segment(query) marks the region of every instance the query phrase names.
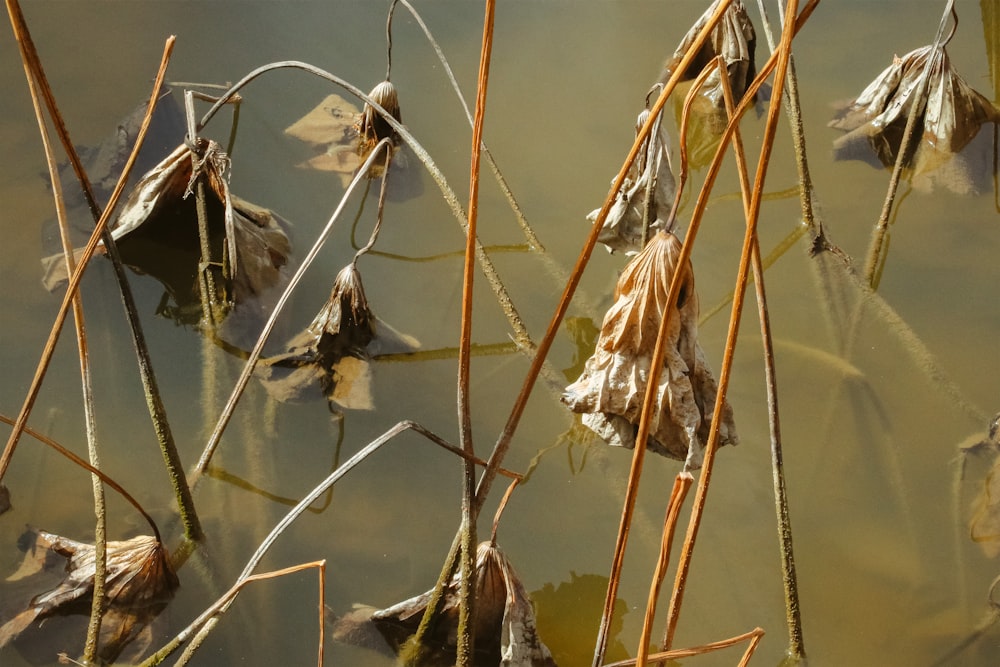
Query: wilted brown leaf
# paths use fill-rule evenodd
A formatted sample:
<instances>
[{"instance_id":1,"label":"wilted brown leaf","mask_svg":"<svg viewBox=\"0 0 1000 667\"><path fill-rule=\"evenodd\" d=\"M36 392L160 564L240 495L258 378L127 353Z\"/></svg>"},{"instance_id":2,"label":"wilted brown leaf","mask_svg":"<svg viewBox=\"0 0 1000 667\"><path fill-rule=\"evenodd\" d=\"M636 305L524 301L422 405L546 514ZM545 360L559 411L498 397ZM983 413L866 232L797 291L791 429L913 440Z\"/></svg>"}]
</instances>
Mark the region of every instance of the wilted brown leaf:
<instances>
[{"instance_id":1,"label":"wilted brown leaf","mask_svg":"<svg viewBox=\"0 0 1000 667\"><path fill-rule=\"evenodd\" d=\"M285 270L292 247L285 230L289 224L268 210L245 201L230 193L227 174L228 158L216 142L200 139L196 152L183 143L138 182L117 217L112 233L124 263L159 280L167 291L159 312L185 324L197 324L203 315L198 278L201 253L197 208L192 189L197 178L206 179L209 244L215 266L217 294L211 295L227 314L224 328L217 332L220 337L241 347L255 340L261 319L269 309L265 301L288 277ZM67 278L62 254L43 259L46 270L46 286L52 290Z\"/></svg>"},{"instance_id":2,"label":"wilted brown leaf","mask_svg":"<svg viewBox=\"0 0 1000 667\"><path fill-rule=\"evenodd\" d=\"M740 100L756 75L755 56L756 39L753 25L742 2L735 0L726 9L722 18L698 51L694 59L682 75L681 82L693 81L711 61L722 55L734 99ZM717 70L711 74L700 88L692 105L692 118L687 137L687 149L690 163L695 166L706 164L713 154L719 138L727 124L721 72ZM695 23L683 38L672 56L666 62L658 83L664 84L678 67L681 61L722 0L716 0ZM677 87L675 110L680 113L685 88Z\"/></svg>"},{"instance_id":3,"label":"wilted brown leaf","mask_svg":"<svg viewBox=\"0 0 1000 667\"><path fill-rule=\"evenodd\" d=\"M675 183L671 168L669 138L661 122L656 122L650 138L644 142L610 209L598 238L611 252L620 250L628 254L634 254L640 251L643 245L643 220L648 219L649 234L664 228L669 220L675 194ZM639 114L636 124L636 133L644 125L650 113L646 110ZM595 221L599 213L600 208L588 214L588 220Z\"/></svg>"},{"instance_id":4,"label":"wilted brown leaf","mask_svg":"<svg viewBox=\"0 0 1000 667\"><path fill-rule=\"evenodd\" d=\"M595 350L580 378L565 390L562 399L574 412L583 413L583 422L611 445L633 448L646 388L646 383L661 320L669 310L668 339L647 448L668 457L683 460L693 469L700 466L718 391L716 382L707 366L697 339L698 302L691 265L677 266L681 244L675 235L661 231L654 236L644 250L625 267L616 286L615 302L605 317ZM719 444L736 444L738 440L729 403L723 407ZM670 282L676 271L681 271L683 283L676 304L667 304Z\"/></svg>"},{"instance_id":5,"label":"wilted brown leaf","mask_svg":"<svg viewBox=\"0 0 1000 667\"><path fill-rule=\"evenodd\" d=\"M556 667L551 654L538 638L532 603L507 558L493 542L482 542L476 550L476 616L474 632L477 665L511 667ZM335 621L333 631L335 638L357 645L379 648L376 633L382 637L382 643L396 652L414 634L425 610L432 591L423 594L382 610L360 607ZM426 665L454 665L458 621L460 576L456 574L445 587L442 609L436 632L427 641L434 655Z\"/></svg>"},{"instance_id":6,"label":"wilted brown leaf","mask_svg":"<svg viewBox=\"0 0 1000 667\"><path fill-rule=\"evenodd\" d=\"M113 662L128 644L134 641L163 609L180 585L165 547L153 536L138 536L125 541L112 541L107 544L107 564L105 590L107 610L102 621L100 656L104 661ZM72 614L89 614L96 565L94 546L78 542L43 531L29 529L21 538L20 545L25 552L25 563L14 576L25 581L41 572L57 570L62 564L65 573L61 582L52 589L34 596L26 607L0 625L0 647L18 639L29 628L36 627L44 619L54 616Z\"/></svg>"},{"instance_id":7,"label":"wilted brown leaf","mask_svg":"<svg viewBox=\"0 0 1000 667\"><path fill-rule=\"evenodd\" d=\"M913 168L915 174L930 174L946 169L939 179L958 192L976 191L992 166L992 159L976 155L959 157L960 165L951 161L975 139L984 123L1000 121L1000 114L989 100L969 86L954 69L945 49L931 45L920 48L897 58L851 103L840 109L829 125L848 133L834 141L834 155L839 159L857 159L888 167L895 164L911 108L918 104L915 138L903 165ZM925 97L918 99L920 78L926 71L928 78ZM994 150L992 142L984 141L977 152L988 151L990 158Z\"/></svg>"},{"instance_id":8,"label":"wilted brown leaf","mask_svg":"<svg viewBox=\"0 0 1000 667\"><path fill-rule=\"evenodd\" d=\"M333 405L348 409L372 409L370 361L373 355L393 351L411 351L419 347L419 343L411 337L400 334L376 317L369 308L360 275L353 263L340 271L335 280L330 297L309 326L289 342L287 352L261 360L259 371L265 388L276 400L287 401L303 400L321 394Z\"/></svg>"}]
</instances>

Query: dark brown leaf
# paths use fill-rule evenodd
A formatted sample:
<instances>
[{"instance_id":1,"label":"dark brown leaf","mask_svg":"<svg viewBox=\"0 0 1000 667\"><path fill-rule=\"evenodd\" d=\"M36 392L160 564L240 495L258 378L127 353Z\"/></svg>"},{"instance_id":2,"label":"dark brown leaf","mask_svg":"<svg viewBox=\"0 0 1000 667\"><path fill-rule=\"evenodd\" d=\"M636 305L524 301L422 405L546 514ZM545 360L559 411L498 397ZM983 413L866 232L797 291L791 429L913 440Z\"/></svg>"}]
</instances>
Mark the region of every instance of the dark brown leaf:
<instances>
[{"instance_id":1,"label":"dark brown leaf","mask_svg":"<svg viewBox=\"0 0 1000 667\"><path fill-rule=\"evenodd\" d=\"M506 557L494 543L484 542L478 546L476 557L476 617L474 633L476 653L475 664L484 666L523 667L556 667L551 654L538 638L531 601ZM334 622L334 636L357 645L372 646L374 627L393 651L397 651L414 634L432 593L428 592L382 610L361 607ZM460 580L457 573L446 586L442 611L435 633L428 640L434 656L428 664L445 666L454 664L458 619L458 595Z\"/></svg>"},{"instance_id":2,"label":"dark brown leaf","mask_svg":"<svg viewBox=\"0 0 1000 667\"><path fill-rule=\"evenodd\" d=\"M129 540L108 542L105 591L107 608L102 624L100 656L107 661L114 661L129 644L142 634L173 596L179 584L165 547L152 536L138 536ZM25 562L14 577L26 582L44 572L55 572L62 564L64 571L63 578L56 586L31 598L26 607L0 626L0 647L16 639L45 618L70 614L89 614L96 565L94 546L38 530L30 530L20 539L20 545L25 551Z\"/></svg>"},{"instance_id":3,"label":"dark brown leaf","mask_svg":"<svg viewBox=\"0 0 1000 667\"><path fill-rule=\"evenodd\" d=\"M289 342L286 352L262 360L259 371L264 386L273 397L282 401L304 400L322 395L334 406L349 409L372 409L370 360L375 352L410 351L419 347L417 340L397 332L376 317L370 310L359 272L353 262L339 272L328 300L308 327Z\"/></svg>"}]
</instances>

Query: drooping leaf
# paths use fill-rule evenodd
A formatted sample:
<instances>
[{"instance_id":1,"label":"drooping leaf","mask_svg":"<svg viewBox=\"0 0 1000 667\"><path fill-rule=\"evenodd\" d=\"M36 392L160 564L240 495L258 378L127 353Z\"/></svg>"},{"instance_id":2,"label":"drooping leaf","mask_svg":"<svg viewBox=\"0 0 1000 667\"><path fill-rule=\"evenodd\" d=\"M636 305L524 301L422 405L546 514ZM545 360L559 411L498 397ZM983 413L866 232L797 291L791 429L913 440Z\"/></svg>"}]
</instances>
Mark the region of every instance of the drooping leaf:
<instances>
[{"instance_id":1,"label":"drooping leaf","mask_svg":"<svg viewBox=\"0 0 1000 667\"><path fill-rule=\"evenodd\" d=\"M269 309L267 300L288 278L286 267L292 249L286 230L290 225L270 211L245 201L230 193L227 174L228 158L216 142L201 139L195 151L183 143L138 182L117 217L112 233L124 263L159 280L167 290L159 311L183 324L196 324L203 315L198 277L201 252L197 206L192 190L196 178L206 179L209 246L220 277L216 282L217 293L211 296L227 314L225 327L218 332L221 337L241 347L254 340L261 320ZM67 278L61 254L43 260L47 270L46 285L52 290Z\"/></svg>"},{"instance_id":2,"label":"drooping leaf","mask_svg":"<svg viewBox=\"0 0 1000 667\"><path fill-rule=\"evenodd\" d=\"M125 541L108 542L105 591L107 610L103 618L99 653L102 659L109 662L115 661L125 648L139 637L172 598L179 584L165 547L155 537L142 535ZM24 562L12 580L30 581L42 573L63 570L63 579L52 588L32 597L25 607L0 625L0 647L17 640L29 630L36 631L43 620L56 616L80 614L89 614L96 566L94 546L42 531L29 529L18 542L25 552ZM66 646L59 646L57 640L49 641L52 657L60 649L73 651L80 645L80 637L66 639Z\"/></svg>"},{"instance_id":3,"label":"drooping leaf","mask_svg":"<svg viewBox=\"0 0 1000 667\"><path fill-rule=\"evenodd\" d=\"M476 598L476 615L474 633L477 666L526 667L556 667L551 654L538 637L532 603L506 556L493 542L483 542L477 547L475 576ZM382 610L360 607L335 621L333 631L336 638L356 645L378 648L386 647L397 653L415 632L429 601L432 590ZM432 655L426 667L454 665L458 621L460 577L456 573L445 587L442 610L436 631L428 640Z\"/></svg>"},{"instance_id":4,"label":"drooping leaf","mask_svg":"<svg viewBox=\"0 0 1000 667\"><path fill-rule=\"evenodd\" d=\"M682 243L674 235L661 231L654 236L644 250L626 266L616 285L615 302L605 316L595 350L579 379L568 387L561 398L574 412L583 413L583 422L610 444L630 448L634 445L654 349L661 320L669 310L668 339L647 446L651 450L668 457L685 461L689 467L699 468L718 392L717 383L708 367L697 339L698 302L691 265L677 266ZM738 443L731 406L726 403L722 411L719 445ZM677 303L667 304L671 278L680 270L683 281Z\"/></svg>"},{"instance_id":5,"label":"drooping leaf","mask_svg":"<svg viewBox=\"0 0 1000 667\"><path fill-rule=\"evenodd\" d=\"M726 72L735 100L740 101L756 75L755 54L756 39L753 25L742 2L734 0L725 11L722 18L698 51L694 59L682 75L680 82L693 81L718 55L723 57ZM697 167L706 164L711 158L719 139L727 124L721 71L717 70L711 74L700 88L692 105L692 115L687 136L687 150L690 164ZM708 22L722 0L715 0L684 36L673 54L667 61L659 80L660 84L666 83L679 66L683 57L691 48L698 34ZM680 115L683 99L689 86L679 86L674 94L675 110Z\"/></svg>"},{"instance_id":6,"label":"drooping leaf","mask_svg":"<svg viewBox=\"0 0 1000 667\"><path fill-rule=\"evenodd\" d=\"M646 140L641 147L637 157L616 196L598 238L611 252L620 250L630 255L640 251L644 243L643 232L644 220L648 220L648 232L651 236L657 230L665 228L669 221L676 188L671 166L669 138L661 122L657 121L650 139ZM647 110L639 114L636 125L637 133L650 115ZM597 219L599 209L591 212L587 217L592 222Z\"/></svg>"},{"instance_id":7,"label":"drooping leaf","mask_svg":"<svg viewBox=\"0 0 1000 667\"><path fill-rule=\"evenodd\" d=\"M289 342L286 352L262 360L259 371L265 388L278 401L295 401L323 395L334 406L349 409L372 409L370 361L375 354L416 350L420 345L415 339L397 332L374 315L369 307L359 272L353 262L340 271L335 280L330 297L308 327Z\"/></svg>"},{"instance_id":8,"label":"drooping leaf","mask_svg":"<svg viewBox=\"0 0 1000 667\"><path fill-rule=\"evenodd\" d=\"M1000 122L1000 113L989 100L969 86L954 69L945 48L931 45L920 48L895 59L854 101L838 110L829 126L848 132L834 141L834 154L837 159L858 159L880 166L890 167L895 164L911 108L917 104L915 134L903 166L912 168L915 176L924 176L927 185L934 179L942 182L954 191L961 193L979 191L993 167L993 141L975 141L983 124ZM919 97L920 79L924 75L928 76L925 96ZM962 153L967 147L976 149Z\"/></svg>"}]
</instances>

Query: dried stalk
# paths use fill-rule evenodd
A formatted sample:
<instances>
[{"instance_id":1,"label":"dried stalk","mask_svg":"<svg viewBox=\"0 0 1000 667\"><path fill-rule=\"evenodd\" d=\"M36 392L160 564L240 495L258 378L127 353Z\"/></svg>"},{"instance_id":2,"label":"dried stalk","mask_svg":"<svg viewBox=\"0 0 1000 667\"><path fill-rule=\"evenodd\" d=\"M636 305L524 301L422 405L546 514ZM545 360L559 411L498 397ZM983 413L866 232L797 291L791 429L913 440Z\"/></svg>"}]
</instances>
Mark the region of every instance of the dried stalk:
<instances>
[{"instance_id":1,"label":"dried stalk","mask_svg":"<svg viewBox=\"0 0 1000 667\"><path fill-rule=\"evenodd\" d=\"M772 473L786 609L786 621L789 639L788 656L800 662L805 660L805 653L790 519L784 473L776 375L773 346L764 279L764 271L760 254L759 239L754 233L751 259L762 341L771 449ZM740 130L738 126L734 130L732 141L740 183L745 215L749 220L751 201L751 186L748 178L744 148ZM727 114L732 115L735 107L731 88L727 77L721 77ZM789 70L788 77L790 81L794 79L793 72ZM789 53L789 68L793 64Z\"/></svg>"},{"instance_id":2,"label":"dried stalk","mask_svg":"<svg viewBox=\"0 0 1000 667\"><path fill-rule=\"evenodd\" d=\"M797 0L788 0L786 15L790 17L784 24L781 42L747 92L728 124L710 169L717 167L723 152L752 97L751 91L770 74L771 69L776 69L771 103L769 109L747 219L746 230L737 277L729 328L719 381L718 397L716 402L709 439L705 449L704 461L695 496L684 546L679 562L669 609L663 647L668 650L672 642L686 585L690 564L711 478L718 441L721 412L729 382L745 292L766 173L773 144L792 41L795 34L819 0L810 1L799 16ZM699 196L700 205L709 182L706 176L706 184ZM689 245L687 237L683 248L688 251ZM695 227L693 219L691 229Z\"/></svg>"},{"instance_id":3,"label":"dried stalk","mask_svg":"<svg viewBox=\"0 0 1000 667\"><path fill-rule=\"evenodd\" d=\"M649 655L648 659L657 661L678 660L728 648L744 641L750 641L738 666L743 667L748 664L751 657L764 634L764 630L758 627L749 632L724 640L694 647L660 652ZM629 659L608 664L603 667L632 667L639 664L638 659Z\"/></svg>"},{"instance_id":4,"label":"dried stalk","mask_svg":"<svg viewBox=\"0 0 1000 667\"><path fill-rule=\"evenodd\" d=\"M656 608L661 586L670 560L670 553L677 521L680 511L689 489L693 482L693 477L689 472L683 471L676 476L667 507L662 534L660 550L652 583L650 588L644 620L636 657L635 664L644 667L649 659L649 648Z\"/></svg>"},{"instance_id":5,"label":"dried stalk","mask_svg":"<svg viewBox=\"0 0 1000 667\"><path fill-rule=\"evenodd\" d=\"M153 373L134 302L116 247L107 228L111 213L122 193L146 134L158 99L174 42L174 36L167 40L146 112L137 134L135 145L102 213L94 198L90 185L57 107L18 4L16 0L7 0L8 13L25 63L38 83L48 111L64 149L80 183L96 221L95 228L81 255L76 271L71 275L63 301L57 314L27 395L0 459L0 481L4 476L34 404L50 362L72 299L76 292L86 267L102 239L113 266L132 333L147 402L158 439L178 501L187 537L192 540L201 536L201 529L173 441Z\"/></svg>"},{"instance_id":6,"label":"dried stalk","mask_svg":"<svg viewBox=\"0 0 1000 667\"><path fill-rule=\"evenodd\" d=\"M470 457L475 454L472 432L470 401L469 397L473 306L474 260L477 231L481 151L492 50L495 12L495 0L486 1L472 138L466 255L463 270L463 289L458 372L458 410L460 443L463 450ZM474 583L477 536L475 501L475 466L466 458L464 466L461 512L461 530L462 534L459 624L456 652L456 667L470 667L474 654L474 636L473 627L475 615ZM424 616L435 616L438 611L429 608ZM418 634L417 645L422 640Z\"/></svg>"}]
</instances>

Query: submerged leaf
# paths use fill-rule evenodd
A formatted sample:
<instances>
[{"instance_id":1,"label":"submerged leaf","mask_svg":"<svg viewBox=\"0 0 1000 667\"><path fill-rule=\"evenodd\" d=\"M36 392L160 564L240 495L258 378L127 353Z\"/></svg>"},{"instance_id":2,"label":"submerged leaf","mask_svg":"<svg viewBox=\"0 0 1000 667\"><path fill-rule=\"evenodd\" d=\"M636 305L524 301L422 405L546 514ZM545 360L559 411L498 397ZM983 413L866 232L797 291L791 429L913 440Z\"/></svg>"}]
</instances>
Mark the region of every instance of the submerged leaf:
<instances>
[{"instance_id":1,"label":"submerged leaf","mask_svg":"<svg viewBox=\"0 0 1000 667\"><path fill-rule=\"evenodd\" d=\"M611 252L620 250L628 254L636 254L644 246L643 221L648 220L648 234L665 228L670 217L676 187L671 168L669 139L661 122L657 121L653 128L651 139L647 139L640 148L637 158L616 195L598 238ZM645 110L639 115L636 125L637 133L649 118L649 111ZM591 212L587 217L591 222L596 220L600 209Z\"/></svg>"},{"instance_id":2,"label":"submerged leaf","mask_svg":"<svg viewBox=\"0 0 1000 667\"><path fill-rule=\"evenodd\" d=\"M291 340L285 353L261 360L260 371L264 386L273 397L281 401L303 400L321 392L331 404L348 409L372 409L370 360L374 354L395 351L411 351L419 347L419 343L411 337L400 334L376 317L370 310L359 272L353 262L339 272L335 280L329 299L306 329Z\"/></svg>"},{"instance_id":3,"label":"submerged leaf","mask_svg":"<svg viewBox=\"0 0 1000 667\"><path fill-rule=\"evenodd\" d=\"M626 266L616 286L615 302L605 317L595 350L579 379L568 387L561 398L574 412L583 413L583 422L610 444L630 448L634 445L654 349L661 320L669 310L666 351L646 448L668 457L685 461L692 469L700 465L718 392L716 381L707 366L697 338L698 302L691 265L677 266L681 244L675 235L661 231L654 236L644 250ZM731 406L727 403L723 406L719 445L738 443ZM672 275L682 271L682 284L677 303L666 304Z\"/></svg>"},{"instance_id":4,"label":"submerged leaf","mask_svg":"<svg viewBox=\"0 0 1000 667\"><path fill-rule=\"evenodd\" d=\"M166 548L155 537L142 535L128 540L108 542L105 590L107 610L102 620L100 657L107 662L114 661L127 646L134 641L165 607L179 586L179 581L171 565ZM0 626L0 647L18 639L24 632L50 617L69 614L89 614L96 564L94 546L42 531L29 529L22 537L19 544L25 552L25 560L15 577L26 581L44 571L53 571L64 563L65 576L54 588L33 597L25 608Z\"/></svg>"},{"instance_id":5,"label":"submerged leaf","mask_svg":"<svg viewBox=\"0 0 1000 667\"><path fill-rule=\"evenodd\" d=\"M508 667L556 667L551 654L538 638L533 607L523 586L503 552L493 542L482 542L477 549L475 578L476 608L474 639L476 654L475 665ZM379 635L392 651L397 652L415 632L427 607L432 591L420 595L382 610L361 607L335 621L333 631L336 638L356 645L380 648ZM456 573L445 587L442 609L436 631L428 640L433 656L427 665L454 665L459 609L460 575Z\"/></svg>"},{"instance_id":6,"label":"submerged leaf","mask_svg":"<svg viewBox=\"0 0 1000 667\"><path fill-rule=\"evenodd\" d=\"M895 164L911 108L918 104L915 137L904 163L918 174L935 172L971 143L984 123L1000 121L1000 114L990 101L969 86L954 69L945 49L931 45L920 48L894 60L853 102L840 109L828 126L848 132L834 142L834 154L837 159L857 159L888 167ZM972 185L983 175L954 173L947 177L953 190L964 191L977 189ZM925 97L918 99L920 81L925 74L928 78ZM988 142L983 142L982 150L994 150ZM986 168L992 168L992 160L981 160Z\"/></svg>"}]
</instances>

